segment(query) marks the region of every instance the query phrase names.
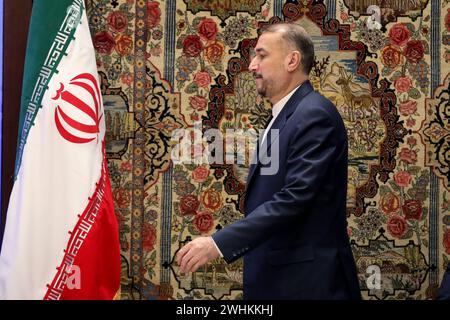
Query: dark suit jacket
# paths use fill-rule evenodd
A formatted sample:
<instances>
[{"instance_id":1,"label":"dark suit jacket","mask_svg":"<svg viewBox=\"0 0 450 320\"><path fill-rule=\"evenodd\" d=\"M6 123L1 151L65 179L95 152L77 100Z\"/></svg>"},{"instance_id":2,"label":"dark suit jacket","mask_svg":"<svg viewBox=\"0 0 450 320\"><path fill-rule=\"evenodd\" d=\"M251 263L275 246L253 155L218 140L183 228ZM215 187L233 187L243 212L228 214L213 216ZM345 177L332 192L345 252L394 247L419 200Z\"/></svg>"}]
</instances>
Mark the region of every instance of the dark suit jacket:
<instances>
[{"instance_id":1,"label":"dark suit jacket","mask_svg":"<svg viewBox=\"0 0 450 320\"><path fill-rule=\"evenodd\" d=\"M267 135L268 149L275 143L279 143L279 156L277 160L272 153L272 161L278 161L278 172L273 175L261 175L262 163L251 166L247 182L245 206L246 218L224 228L212 236L228 263L244 255L244 299L360 299L360 292L355 263L350 247L347 233L346 210L347 164L348 149L346 131L342 120L335 106L328 100L314 91L308 80L293 94L276 119L270 129L279 129L279 139Z\"/></svg>"},{"instance_id":2,"label":"dark suit jacket","mask_svg":"<svg viewBox=\"0 0 450 320\"><path fill-rule=\"evenodd\" d=\"M438 292L437 300L450 300L450 263L449 263L443 277L443 279L441 283L441 285Z\"/></svg>"}]
</instances>

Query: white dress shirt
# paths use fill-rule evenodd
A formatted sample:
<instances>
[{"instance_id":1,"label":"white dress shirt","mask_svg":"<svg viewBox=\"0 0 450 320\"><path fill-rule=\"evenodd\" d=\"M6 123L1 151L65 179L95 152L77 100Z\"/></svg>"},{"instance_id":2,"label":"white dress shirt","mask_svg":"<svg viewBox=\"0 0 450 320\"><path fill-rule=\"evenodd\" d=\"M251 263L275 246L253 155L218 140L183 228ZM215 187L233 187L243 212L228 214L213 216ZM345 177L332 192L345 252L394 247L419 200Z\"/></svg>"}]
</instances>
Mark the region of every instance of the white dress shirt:
<instances>
[{"instance_id":1,"label":"white dress shirt","mask_svg":"<svg viewBox=\"0 0 450 320\"><path fill-rule=\"evenodd\" d=\"M301 85L301 84L295 88L280 100L272 107L272 118L264 132L263 137L261 141L261 145L262 144L266 137L272 125L288 101L294 93Z\"/></svg>"}]
</instances>

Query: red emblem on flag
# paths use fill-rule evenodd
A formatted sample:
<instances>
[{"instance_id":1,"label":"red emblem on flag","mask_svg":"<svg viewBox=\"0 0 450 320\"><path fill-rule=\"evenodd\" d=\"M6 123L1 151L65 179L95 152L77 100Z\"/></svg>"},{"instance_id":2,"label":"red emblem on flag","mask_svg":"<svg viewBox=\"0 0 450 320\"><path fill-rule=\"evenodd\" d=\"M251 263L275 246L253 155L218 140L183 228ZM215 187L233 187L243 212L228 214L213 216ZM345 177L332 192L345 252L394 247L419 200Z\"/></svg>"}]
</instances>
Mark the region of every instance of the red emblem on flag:
<instances>
[{"instance_id":1,"label":"red emblem on flag","mask_svg":"<svg viewBox=\"0 0 450 320\"><path fill-rule=\"evenodd\" d=\"M88 96L92 97L91 102L83 101L79 96L83 93L76 89L74 94L66 90L64 84L60 83L60 87L57 91L55 97L51 98L54 100L60 99L66 102L63 109L59 104L55 110L55 121L58 131L65 140L74 143L88 143L98 137L100 120L102 116L99 113L101 98L97 81L95 77L88 73L83 73L73 78L72 78L69 84L79 87L88 93ZM75 119L74 112L69 112L70 108L75 108L87 115L90 123L85 123L78 121L81 119ZM84 133L79 137L76 132ZM71 128L70 132L67 130ZM68 113L72 114L71 117Z\"/></svg>"}]
</instances>

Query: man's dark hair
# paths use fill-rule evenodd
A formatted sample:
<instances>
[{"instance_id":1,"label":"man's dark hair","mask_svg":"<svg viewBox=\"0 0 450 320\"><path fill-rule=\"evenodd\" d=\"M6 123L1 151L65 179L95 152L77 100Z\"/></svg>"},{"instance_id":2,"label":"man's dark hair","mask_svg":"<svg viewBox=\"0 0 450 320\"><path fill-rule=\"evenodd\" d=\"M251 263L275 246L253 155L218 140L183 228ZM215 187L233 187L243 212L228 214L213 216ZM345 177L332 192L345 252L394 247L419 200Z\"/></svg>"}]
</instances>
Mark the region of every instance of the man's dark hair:
<instances>
[{"instance_id":1,"label":"man's dark hair","mask_svg":"<svg viewBox=\"0 0 450 320\"><path fill-rule=\"evenodd\" d=\"M292 45L301 53L302 57L301 64L304 72L308 75L310 72L314 64L315 55L314 52L314 46L311 37L307 33L304 28L297 24L291 23L280 23L274 24L268 26L261 31L261 34L268 32L279 32L281 35L283 40L287 43Z\"/></svg>"}]
</instances>

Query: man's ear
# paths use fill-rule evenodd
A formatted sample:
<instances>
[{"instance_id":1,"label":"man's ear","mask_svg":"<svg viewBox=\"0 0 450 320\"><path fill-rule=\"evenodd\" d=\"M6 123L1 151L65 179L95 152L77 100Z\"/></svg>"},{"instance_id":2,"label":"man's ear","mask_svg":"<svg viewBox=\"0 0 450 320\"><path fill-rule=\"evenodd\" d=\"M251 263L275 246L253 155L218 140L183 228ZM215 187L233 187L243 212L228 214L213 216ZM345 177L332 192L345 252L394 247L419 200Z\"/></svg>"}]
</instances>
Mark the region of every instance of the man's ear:
<instances>
[{"instance_id":1,"label":"man's ear","mask_svg":"<svg viewBox=\"0 0 450 320\"><path fill-rule=\"evenodd\" d=\"M301 63L302 56L300 52L296 50L290 53L287 58L287 71L292 72L298 69Z\"/></svg>"}]
</instances>

